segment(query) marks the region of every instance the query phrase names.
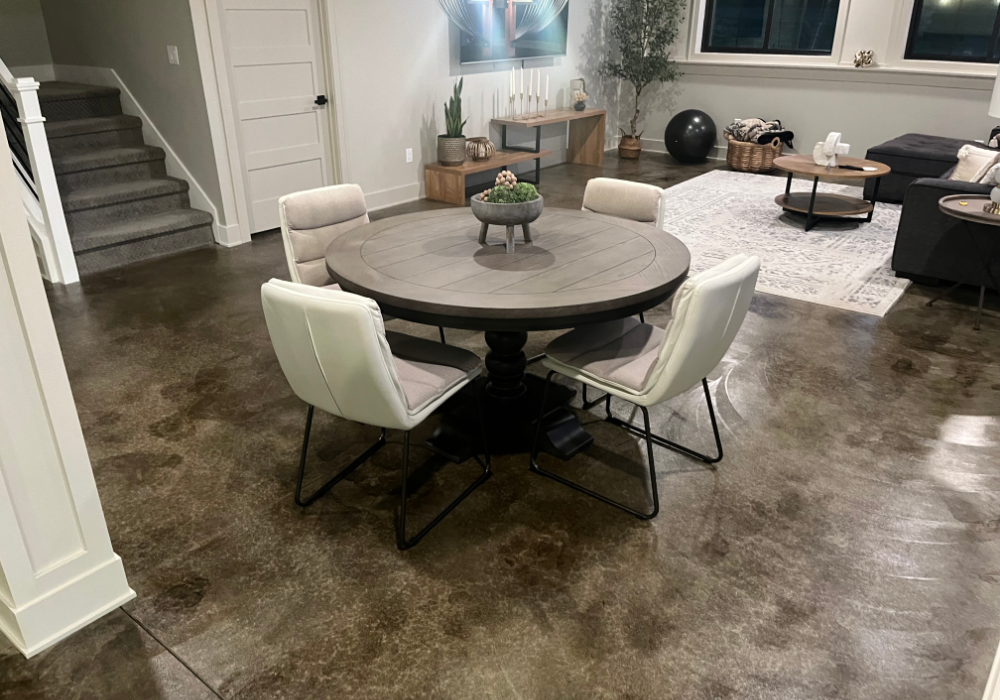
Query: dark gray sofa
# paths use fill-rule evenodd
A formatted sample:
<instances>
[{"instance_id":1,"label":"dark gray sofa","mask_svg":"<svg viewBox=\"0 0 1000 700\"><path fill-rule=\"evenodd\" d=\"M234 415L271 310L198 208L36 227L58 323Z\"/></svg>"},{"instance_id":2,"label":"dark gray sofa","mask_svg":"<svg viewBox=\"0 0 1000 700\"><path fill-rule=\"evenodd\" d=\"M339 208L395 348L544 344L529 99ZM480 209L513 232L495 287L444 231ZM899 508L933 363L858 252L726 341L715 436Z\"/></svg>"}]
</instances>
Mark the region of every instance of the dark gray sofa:
<instances>
[{"instance_id":1,"label":"dark gray sofa","mask_svg":"<svg viewBox=\"0 0 1000 700\"><path fill-rule=\"evenodd\" d=\"M940 211L938 201L945 196L957 194L989 194L993 186L936 178L921 178L912 183L906 192L892 259L892 268L898 276L925 283L932 283L938 281L959 282L978 286L984 282L983 263L975 249L963 222ZM974 224L972 231L981 250L990 252L996 244L995 239L999 232L991 228L986 231ZM1000 280L1000 259L994 263L994 275Z\"/></svg>"},{"instance_id":2,"label":"dark gray sofa","mask_svg":"<svg viewBox=\"0 0 1000 700\"><path fill-rule=\"evenodd\" d=\"M886 164L892 168L892 172L881 180L878 202L902 203L909 186L919 178L940 178L957 164L957 154L962 146L968 144L983 148L988 146L974 141L910 133L869 149L866 155L867 159ZM865 184L864 198L871 201L875 180L868 180Z\"/></svg>"}]
</instances>

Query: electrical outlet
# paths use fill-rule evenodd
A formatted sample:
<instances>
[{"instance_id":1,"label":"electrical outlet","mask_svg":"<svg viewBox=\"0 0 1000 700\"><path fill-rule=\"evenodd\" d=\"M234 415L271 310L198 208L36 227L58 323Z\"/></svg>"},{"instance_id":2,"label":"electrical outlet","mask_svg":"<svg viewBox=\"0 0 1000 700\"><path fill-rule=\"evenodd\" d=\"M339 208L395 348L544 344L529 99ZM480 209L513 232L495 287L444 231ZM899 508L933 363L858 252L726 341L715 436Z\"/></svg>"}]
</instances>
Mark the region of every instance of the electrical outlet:
<instances>
[{"instance_id":1,"label":"electrical outlet","mask_svg":"<svg viewBox=\"0 0 1000 700\"><path fill-rule=\"evenodd\" d=\"M405 152L406 160L407 163L412 163L413 161L413 149L411 148L407 148Z\"/></svg>"},{"instance_id":2,"label":"electrical outlet","mask_svg":"<svg viewBox=\"0 0 1000 700\"><path fill-rule=\"evenodd\" d=\"M168 62L173 65L180 65L179 57L178 46L168 45L167 48Z\"/></svg>"}]
</instances>

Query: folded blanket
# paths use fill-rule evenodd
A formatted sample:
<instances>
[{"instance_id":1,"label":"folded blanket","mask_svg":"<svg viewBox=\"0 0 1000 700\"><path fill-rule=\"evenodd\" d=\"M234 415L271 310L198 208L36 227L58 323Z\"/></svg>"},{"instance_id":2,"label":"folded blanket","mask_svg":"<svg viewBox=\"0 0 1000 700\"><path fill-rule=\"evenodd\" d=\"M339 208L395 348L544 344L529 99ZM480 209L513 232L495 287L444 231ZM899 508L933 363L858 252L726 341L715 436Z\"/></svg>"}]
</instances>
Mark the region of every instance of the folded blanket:
<instances>
[{"instance_id":1,"label":"folded blanket","mask_svg":"<svg viewBox=\"0 0 1000 700\"><path fill-rule=\"evenodd\" d=\"M787 130L782 127L780 120L766 121L759 118L737 119L723 130L737 141L764 144L771 143L776 137L791 147L794 136L793 132Z\"/></svg>"}]
</instances>

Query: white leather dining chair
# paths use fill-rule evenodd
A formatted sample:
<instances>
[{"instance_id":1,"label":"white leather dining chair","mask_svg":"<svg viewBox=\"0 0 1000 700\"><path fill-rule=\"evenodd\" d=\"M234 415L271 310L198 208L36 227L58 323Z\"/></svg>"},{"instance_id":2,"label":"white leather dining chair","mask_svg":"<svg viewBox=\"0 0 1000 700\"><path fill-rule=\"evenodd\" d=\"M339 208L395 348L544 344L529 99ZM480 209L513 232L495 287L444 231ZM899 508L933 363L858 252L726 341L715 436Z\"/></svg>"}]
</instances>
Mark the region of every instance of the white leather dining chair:
<instances>
[{"instance_id":1,"label":"white leather dining chair","mask_svg":"<svg viewBox=\"0 0 1000 700\"><path fill-rule=\"evenodd\" d=\"M672 319L666 330L639 322L633 317L577 328L557 338L547 346L544 364L549 370L544 396L556 373L603 391L606 395L591 402L583 401L586 409L604 400L607 421L646 439L653 504L652 512L641 512L541 468L537 461L540 433L537 429L530 460L531 470L645 520L657 516L659 504L653 450L655 443L712 465L723 458L722 446L707 380L707 376L723 358L744 321L752 299L760 267L760 259L741 254L688 279L673 296ZM651 433L648 407L660 404L691 389L700 381L704 390L718 454L710 457ZM619 398L640 408L644 421L644 430L611 415L611 397Z\"/></svg>"},{"instance_id":2,"label":"white leather dining chair","mask_svg":"<svg viewBox=\"0 0 1000 700\"><path fill-rule=\"evenodd\" d=\"M456 506L492 475L484 430L484 460L475 457L483 469L481 476L414 537L406 537L406 519L409 466L410 431L483 371L480 359L467 350L385 330L379 306L371 299L342 291L273 279L262 286L262 304L270 337L282 370L296 395L309 405L295 495L296 503L304 507L317 500L385 445L386 429L404 430L401 511L396 527L397 545L401 550L414 546ZM383 428L378 441L308 497L301 496L313 414L316 407L338 417Z\"/></svg>"},{"instance_id":3,"label":"white leather dining chair","mask_svg":"<svg viewBox=\"0 0 1000 700\"><path fill-rule=\"evenodd\" d=\"M583 210L654 225L659 230L663 229L665 200L662 189L653 185L611 178L598 177L588 181L584 192ZM644 322L644 316L641 312L638 317Z\"/></svg>"},{"instance_id":4,"label":"white leather dining chair","mask_svg":"<svg viewBox=\"0 0 1000 700\"><path fill-rule=\"evenodd\" d=\"M336 237L370 221L363 192L358 184L343 184L302 191L283 196L278 202L282 236L290 277L293 282L339 290L340 286L330 276L326 268L325 251ZM439 326L439 334L442 344L446 342L443 328Z\"/></svg>"}]
</instances>

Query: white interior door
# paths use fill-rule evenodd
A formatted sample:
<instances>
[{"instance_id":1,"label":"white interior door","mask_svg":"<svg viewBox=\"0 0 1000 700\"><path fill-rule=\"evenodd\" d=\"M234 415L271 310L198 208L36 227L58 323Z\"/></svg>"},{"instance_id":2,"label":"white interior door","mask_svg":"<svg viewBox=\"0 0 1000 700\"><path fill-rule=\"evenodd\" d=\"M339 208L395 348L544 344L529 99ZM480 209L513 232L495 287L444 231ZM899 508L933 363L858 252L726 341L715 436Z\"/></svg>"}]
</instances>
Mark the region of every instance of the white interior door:
<instances>
[{"instance_id":1,"label":"white interior door","mask_svg":"<svg viewBox=\"0 0 1000 700\"><path fill-rule=\"evenodd\" d=\"M332 184L327 107L319 104L326 92L318 12L314 0L224 0L221 4L227 57L237 121L252 233L280 227L277 199L285 194Z\"/></svg>"}]
</instances>

